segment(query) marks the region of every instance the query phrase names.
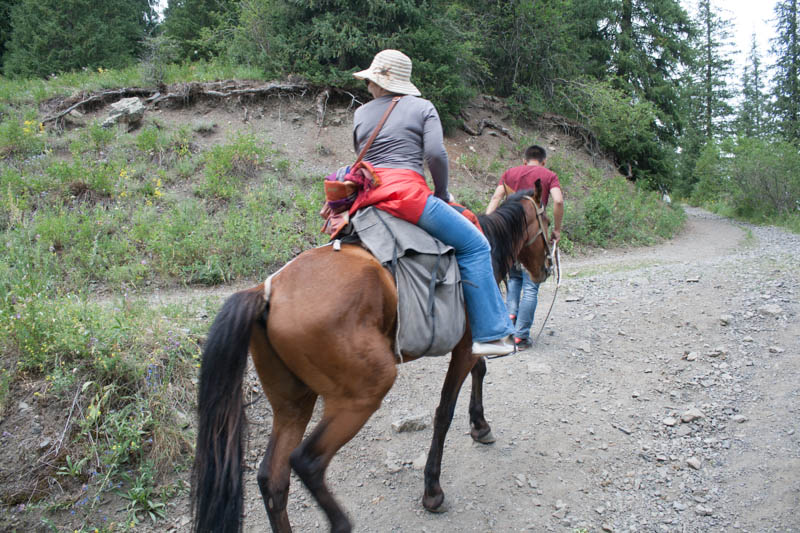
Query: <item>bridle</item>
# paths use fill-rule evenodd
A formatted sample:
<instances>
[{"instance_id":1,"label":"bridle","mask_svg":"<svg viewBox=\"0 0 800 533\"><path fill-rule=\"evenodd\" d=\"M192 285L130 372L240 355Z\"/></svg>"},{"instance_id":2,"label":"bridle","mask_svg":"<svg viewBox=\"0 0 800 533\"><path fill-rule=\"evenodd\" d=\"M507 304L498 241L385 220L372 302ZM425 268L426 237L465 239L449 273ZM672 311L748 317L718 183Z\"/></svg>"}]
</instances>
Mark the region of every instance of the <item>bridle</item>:
<instances>
[{"instance_id":1,"label":"bridle","mask_svg":"<svg viewBox=\"0 0 800 533\"><path fill-rule=\"evenodd\" d=\"M541 235L547 252L546 263L545 267L547 272L548 278L554 269L556 273L556 285L550 306L543 322L532 343L537 342L552 311L561 281L561 271L560 256L557 242L551 247L549 242L544 232L543 223L544 207L538 204L534 198L526 195L522 197L530 202L534 207L537 219L538 227L538 232L528 239L524 246L526 247L534 243L537 238Z\"/></svg>"},{"instance_id":2,"label":"bridle","mask_svg":"<svg viewBox=\"0 0 800 533\"><path fill-rule=\"evenodd\" d=\"M551 274L554 263L554 246L552 249L543 228L544 206L537 203L533 197L527 195L522 197L533 205L537 220L538 228L537 233L530 237L524 245L523 247L526 247L534 243L536 239L541 236L547 253L545 266L548 276Z\"/></svg>"}]
</instances>

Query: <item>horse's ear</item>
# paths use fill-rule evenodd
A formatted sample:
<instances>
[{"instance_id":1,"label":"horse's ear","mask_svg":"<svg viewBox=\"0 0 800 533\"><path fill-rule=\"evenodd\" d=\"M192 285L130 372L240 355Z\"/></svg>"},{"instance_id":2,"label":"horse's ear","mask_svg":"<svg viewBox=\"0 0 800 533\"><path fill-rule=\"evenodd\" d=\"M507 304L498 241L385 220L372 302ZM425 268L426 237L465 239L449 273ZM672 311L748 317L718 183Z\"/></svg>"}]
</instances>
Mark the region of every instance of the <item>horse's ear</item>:
<instances>
[{"instance_id":1,"label":"horse's ear","mask_svg":"<svg viewBox=\"0 0 800 533\"><path fill-rule=\"evenodd\" d=\"M535 190L535 199L537 203L537 204L541 202L541 197L542 189L541 180L537 179L534 184Z\"/></svg>"}]
</instances>

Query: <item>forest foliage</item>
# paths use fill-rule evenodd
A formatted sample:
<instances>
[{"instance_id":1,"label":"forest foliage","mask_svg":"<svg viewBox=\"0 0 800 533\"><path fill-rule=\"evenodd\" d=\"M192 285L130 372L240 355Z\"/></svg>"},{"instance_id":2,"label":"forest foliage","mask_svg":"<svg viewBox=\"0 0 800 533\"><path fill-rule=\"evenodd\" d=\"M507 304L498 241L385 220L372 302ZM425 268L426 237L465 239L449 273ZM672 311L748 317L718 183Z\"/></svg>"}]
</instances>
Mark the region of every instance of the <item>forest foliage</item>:
<instances>
[{"instance_id":1,"label":"forest foliage","mask_svg":"<svg viewBox=\"0 0 800 533\"><path fill-rule=\"evenodd\" d=\"M162 19L156 13L156 0L90 2L86 0L0 0L0 40L3 74L10 77L45 77L80 69L104 69L142 62L154 84L163 81L164 63L208 61L244 67L261 79L300 78L319 86L332 86L349 91L361 86L350 74L366 67L377 50L396 47L414 59L414 81L437 106L447 127L458 126L462 107L478 92L506 98L518 120L534 119L544 113L556 113L584 124L626 176L698 201L705 196L699 191L701 157L710 151L738 145L751 146L752 139L799 144L800 133L800 57L797 0L777 1L771 50L759 50L754 43L741 76L734 72L730 13L711 0L392 0L168 0ZM762 157L764 151L740 150L725 153L725 157ZM770 211L797 216L798 206L770 205ZM728 174L715 177L722 188L732 177Z\"/></svg>"}]
</instances>

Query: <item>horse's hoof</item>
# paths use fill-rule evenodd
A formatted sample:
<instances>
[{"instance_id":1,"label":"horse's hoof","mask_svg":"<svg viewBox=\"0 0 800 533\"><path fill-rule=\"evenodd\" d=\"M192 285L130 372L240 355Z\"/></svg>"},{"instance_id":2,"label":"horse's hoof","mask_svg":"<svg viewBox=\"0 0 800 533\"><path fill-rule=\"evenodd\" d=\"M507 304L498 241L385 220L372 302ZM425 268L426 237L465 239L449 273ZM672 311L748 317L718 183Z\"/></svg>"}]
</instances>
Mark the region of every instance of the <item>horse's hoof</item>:
<instances>
[{"instance_id":1,"label":"horse's hoof","mask_svg":"<svg viewBox=\"0 0 800 533\"><path fill-rule=\"evenodd\" d=\"M422 501L423 506L427 511L432 513L439 514L447 512L448 508L447 504L444 501L444 494L442 493L434 497L428 498L427 496L423 496Z\"/></svg>"},{"instance_id":2,"label":"horse's hoof","mask_svg":"<svg viewBox=\"0 0 800 533\"><path fill-rule=\"evenodd\" d=\"M469 433L474 441L483 444L492 444L497 441L490 428L484 432L480 432L474 429Z\"/></svg>"}]
</instances>

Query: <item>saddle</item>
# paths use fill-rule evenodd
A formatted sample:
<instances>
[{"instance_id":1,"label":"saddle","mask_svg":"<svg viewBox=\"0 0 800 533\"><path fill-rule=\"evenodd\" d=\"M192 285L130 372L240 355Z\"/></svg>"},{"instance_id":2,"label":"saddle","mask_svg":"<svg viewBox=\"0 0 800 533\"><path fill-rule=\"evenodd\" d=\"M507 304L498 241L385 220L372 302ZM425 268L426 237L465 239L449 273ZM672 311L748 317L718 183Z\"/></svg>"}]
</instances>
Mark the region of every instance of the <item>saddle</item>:
<instances>
[{"instance_id":1,"label":"saddle","mask_svg":"<svg viewBox=\"0 0 800 533\"><path fill-rule=\"evenodd\" d=\"M369 251L393 274L398 292L398 322L395 343L395 354L402 363L403 357L437 356L444 355L452 350L464 334L466 317L461 279L453 248L436 239L417 226L389 214L374 207L368 207L358 211L352 218L341 239L347 242L359 242Z\"/></svg>"}]
</instances>

